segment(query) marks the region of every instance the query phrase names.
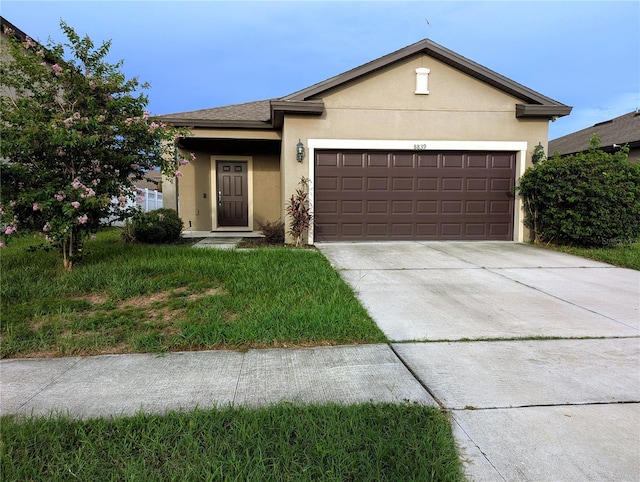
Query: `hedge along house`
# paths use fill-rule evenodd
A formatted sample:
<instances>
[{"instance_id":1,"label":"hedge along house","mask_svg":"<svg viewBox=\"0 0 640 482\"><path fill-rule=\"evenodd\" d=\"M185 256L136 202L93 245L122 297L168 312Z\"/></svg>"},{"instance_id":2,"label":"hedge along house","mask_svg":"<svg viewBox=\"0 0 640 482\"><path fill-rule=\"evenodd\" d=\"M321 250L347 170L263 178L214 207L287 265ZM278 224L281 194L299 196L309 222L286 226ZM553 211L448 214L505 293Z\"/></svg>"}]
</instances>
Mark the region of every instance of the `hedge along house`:
<instances>
[{"instance_id":1,"label":"hedge along house","mask_svg":"<svg viewBox=\"0 0 640 482\"><path fill-rule=\"evenodd\" d=\"M252 231L266 221L285 219L284 203L294 193L302 176L311 179L309 195L315 220L307 242L367 240L525 240L521 202L513 193L514 185L530 163L535 148L540 142L546 150L549 120L569 114L572 109L492 71L427 39L300 91L281 98L162 116L165 122L190 128L193 135L180 141L183 148L196 153L196 160L184 168L183 177L172 184L164 182L165 207L177 207L183 220L197 231Z\"/></svg>"}]
</instances>

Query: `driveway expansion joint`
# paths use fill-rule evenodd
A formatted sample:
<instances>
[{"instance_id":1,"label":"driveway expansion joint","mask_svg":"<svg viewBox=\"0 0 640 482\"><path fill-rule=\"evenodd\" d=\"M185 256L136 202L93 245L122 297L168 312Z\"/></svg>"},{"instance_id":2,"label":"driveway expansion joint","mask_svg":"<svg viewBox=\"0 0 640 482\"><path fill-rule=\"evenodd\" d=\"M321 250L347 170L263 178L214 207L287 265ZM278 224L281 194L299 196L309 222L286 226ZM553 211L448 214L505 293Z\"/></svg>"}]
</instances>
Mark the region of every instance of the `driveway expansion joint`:
<instances>
[{"instance_id":1,"label":"driveway expansion joint","mask_svg":"<svg viewBox=\"0 0 640 482\"><path fill-rule=\"evenodd\" d=\"M409 372L420 385L433 399L443 411L448 409L444 404L426 384L420 379L415 371L405 361L398 353L393 346L390 341L387 345L402 364Z\"/></svg>"},{"instance_id":2,"label":"driveway expansion joint","mask_svg":"<svg viewBox=\"0 0 640 482\"><path fill-rule=\"evenodd\" d=\"M634 404L639 404L640 400L623 400L621 401L586 402L564 403L532 404L516 405L505 406L483 407L468 406L461 408L452 407L446 409L452 412L479 411L502 410L508 410L512 409L516 410L526 408L538 408L561 407L577 407L598 406Z\"/></svg>"}]
</instances>

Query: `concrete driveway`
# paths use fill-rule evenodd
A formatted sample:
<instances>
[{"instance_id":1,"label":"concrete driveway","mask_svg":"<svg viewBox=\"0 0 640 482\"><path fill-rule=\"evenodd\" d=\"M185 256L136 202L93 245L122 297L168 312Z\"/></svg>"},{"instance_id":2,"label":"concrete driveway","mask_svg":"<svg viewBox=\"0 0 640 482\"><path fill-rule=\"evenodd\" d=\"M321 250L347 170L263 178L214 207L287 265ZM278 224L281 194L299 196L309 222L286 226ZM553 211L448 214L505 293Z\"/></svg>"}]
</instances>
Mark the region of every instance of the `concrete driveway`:
<instances>
[{"instance_id":1,"label":"concrete driveway","mask_svg":"<svg viewBox=\"0 0 640 482\"><path fill-rule=\"evenodd\" d=\"M437 401L452 414L453 431L461 447L469 479L480 481L568 481L589 480L638 481L640 472L640 272L620 268L519 243L497 242L388 242L382 243L330 243L317 246L341 273L389 339L393 350Z\"/></svg>"}]
</instances>

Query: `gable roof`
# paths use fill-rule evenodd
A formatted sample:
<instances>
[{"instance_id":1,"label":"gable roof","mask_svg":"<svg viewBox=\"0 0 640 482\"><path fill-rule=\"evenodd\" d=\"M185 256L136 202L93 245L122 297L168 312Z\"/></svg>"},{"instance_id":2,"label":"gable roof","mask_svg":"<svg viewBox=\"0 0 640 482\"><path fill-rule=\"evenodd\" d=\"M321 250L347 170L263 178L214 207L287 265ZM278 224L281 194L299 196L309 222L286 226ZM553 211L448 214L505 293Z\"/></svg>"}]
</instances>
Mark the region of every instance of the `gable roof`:
<instances>
[{"instance_id":1,"label":"gable roof","mask_svg":"<svg viewBox=\"0 0 640 482\"><path fill-rule=\"evenodd\" d=\"M640 147L640 111L637 110L613 119L601 122L589 127L553 140L549 142L549 154L559 153L561 155L571 154L588 150L590 145L590 140L594 134L599 134L601 147L605 150L608 148L613 149L613 144L624 145L628 144L630 148Z\"/></svg>"},{"instance_id":2,"label":"gable roof","mask_svg":"<svg viewBox=\"0 0 640 482\"><path fill-rule=\"evenodd\" d=\"M256 103L248 103L189 112L160 116L167 122L183 122L179 125L196 126L212 126L216 125L232 127L235 119L239 122L234 127L246 127L249 120L262 122L251 127L260 125L264 128L272 127L281 128L285 112L310 115L321 115L324 111L324 105L318 98L321 94L421 53L436 59L450 66L521 100L523 103L516 105L516 117L543 117L550 118L568 115L572 108L530 89L452 51L428 39L424 39L416 43L338 75L286 96L261 102L270 102L270 115L268 119L256 116ZM201 117L206 116L206 120Z\"/></svg>"}]
</instances>

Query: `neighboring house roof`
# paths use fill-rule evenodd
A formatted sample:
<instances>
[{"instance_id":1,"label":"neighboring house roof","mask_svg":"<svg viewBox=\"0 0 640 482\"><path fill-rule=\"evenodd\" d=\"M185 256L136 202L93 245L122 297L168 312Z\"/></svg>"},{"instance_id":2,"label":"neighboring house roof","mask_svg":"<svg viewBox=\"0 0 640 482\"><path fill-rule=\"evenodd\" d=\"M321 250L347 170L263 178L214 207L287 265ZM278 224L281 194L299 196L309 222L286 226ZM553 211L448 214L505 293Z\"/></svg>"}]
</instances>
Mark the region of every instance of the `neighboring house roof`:
<instances>
[{"instance_id":1,"label":"neighboring house roof","mask_svg":"<svg viewBox=\"0 0 640 482\"><path fill-rule=\"evenodd\" d=\"M416 43L363 65L294 93L280 98L208 109L160 116L163 120L180 126L199 127L280 128L285 113L319 115L324 112L324 104L317 97L328 91L418 54L423 53L521 100L521 104L516 104L516 117L543 117L552 118L568 115L572 108L534 91L427 39ZM266 112L267 106L271 112Z\"/></svg>"},{"instance_id":2,"label":"neighboring house roof","mask_svg":"<svg viewBox=\"0 0 640 482\"><path fill-rule=\"evenodd\" d=\"M557 153L564 155L586 151L590 148L590 139L597 133L600 137L600 145L603 150L614 150L614 145L629 145L629 149L640 148L640 110L635 111L606 121L598 123L593 126L559 138L550 141L548 150L550 155Z\"/></svg>"},{"instance_id":3,"label":"neighboring house roof","mask_svg":"<svg viewBox=\"0 0 640 482\"><path fill-rule=\"evenodd\" d=\"M145 172L145 178L134 182L135 187L142 189L146 189L153 190L162 191L162 175L161 171L156 169Z\"/></svg>"}]
</instances>

